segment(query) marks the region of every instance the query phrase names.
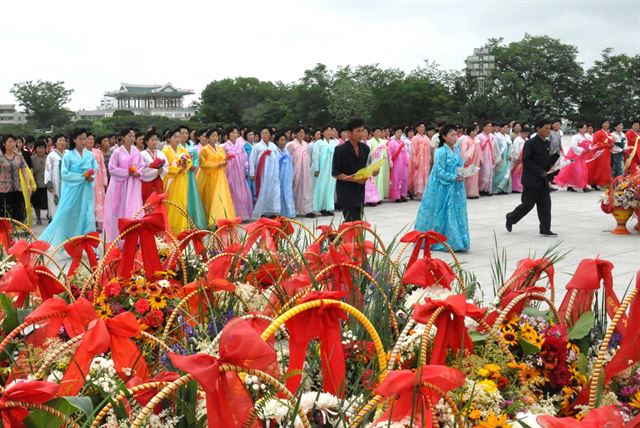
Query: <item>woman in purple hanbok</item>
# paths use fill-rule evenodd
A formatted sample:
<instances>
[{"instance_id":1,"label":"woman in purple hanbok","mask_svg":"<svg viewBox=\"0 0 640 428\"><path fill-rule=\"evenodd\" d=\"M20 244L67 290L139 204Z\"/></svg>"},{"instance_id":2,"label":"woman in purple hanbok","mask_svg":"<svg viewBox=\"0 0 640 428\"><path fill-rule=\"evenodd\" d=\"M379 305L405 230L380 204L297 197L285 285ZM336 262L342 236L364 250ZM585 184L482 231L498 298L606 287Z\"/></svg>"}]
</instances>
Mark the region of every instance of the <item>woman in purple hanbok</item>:
<instances>
[{"instance_id":1,"label":"woman in purple hanbok","mask_svg":"<svg viewBox=\"0 0 640 428\"><path fill-rule=\"evenodd\" d=\"M390 186L389 197L396 202L406 202L408 194L408 164L409 158L406 145L402 138L402 127L396 127L394 130L394 135L387 144L388 148L389 164L391 169L390 176Z\"/></svg>"},{"instance_id":2,"label":"woman in purple hanbok","mask_svg":"<svg viewBox=\"0 0 640 428\"><path fill-rule=\"evenodd\" d=\"M226 172L236 215L246 220L251 218L253 209L253 198L247 182L248 172L248 160L244 146L244 142L238 141L239 132L237 128L233 127L227 131L228 140L224 143L223 148L227 154L227 167Z\"/></svg>"},{"instance_id":3,"label":"woman in purple hanbok","mask_svg":"<svg viewBox=\"0 0 640 428\"><path fill-rule=\"evenodd\" d=\"M133 128L127 128L121 132L122 144L114 150L110 158L108 167L111 177L105 198L104 232L106 242L113 242L119 234L118 225L118 218L132 218L142 206L141 185L141 172L146 167L139 150L134 146L135 132Z\"/></svg>"}]
</instances>

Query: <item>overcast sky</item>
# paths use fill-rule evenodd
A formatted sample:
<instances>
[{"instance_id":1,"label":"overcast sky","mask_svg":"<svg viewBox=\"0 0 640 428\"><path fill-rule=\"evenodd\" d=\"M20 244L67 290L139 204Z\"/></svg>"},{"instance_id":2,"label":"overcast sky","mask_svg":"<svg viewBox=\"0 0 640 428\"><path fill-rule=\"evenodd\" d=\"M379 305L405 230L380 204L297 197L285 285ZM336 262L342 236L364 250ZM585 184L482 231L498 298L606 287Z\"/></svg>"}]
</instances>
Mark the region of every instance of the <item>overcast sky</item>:
<instances>
[{"instance_id":1,"label":"overcast sky","mask_svg":"<svg viewBox=\"0 0 640 428\"><path fill-rule=\"evenodd\" d=\"M297 80L304 70L320 62L329 66L379 63L382 67L395 67L408 71L422 64L423 59L435 60L444 68L464 68L464 59L491 37L502 37L508 42L521 39L525 33L550 36L579 47L578 60L588 66L599 57L603 48L612 47L616 53L640 54L640 0L598 1L437 1L355 0L348 1L276 0L153 0L0 0L3 19L0 28L0 104L15 102L9 92L13 83L28 80L63 80L67 87L75 90L69 107L90 109L96 107L105 91L118 89L120 83L159 84L170 82L179 87L193 89L197 97L208 82L228 77L247 76L287 82Z\"/></svg>"}]
</instances>

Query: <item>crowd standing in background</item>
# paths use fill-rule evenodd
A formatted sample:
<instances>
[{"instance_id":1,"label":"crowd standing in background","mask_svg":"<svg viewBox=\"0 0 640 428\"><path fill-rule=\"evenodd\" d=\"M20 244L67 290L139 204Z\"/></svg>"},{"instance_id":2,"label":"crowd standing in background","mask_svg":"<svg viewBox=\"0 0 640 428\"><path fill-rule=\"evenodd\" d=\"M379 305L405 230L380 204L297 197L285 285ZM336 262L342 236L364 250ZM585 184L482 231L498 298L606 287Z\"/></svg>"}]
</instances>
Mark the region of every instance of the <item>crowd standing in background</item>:
<instances>
[{"instance_id":1,"label":"crowd standing in background","mask_svg":"<svg viewBox=\"0 0 640 428\"><path fill-rule=\"evenodd\" d=\"M445 235L456 251L469 249L466 200L501 194L526 192L526 154L532 140L545 145L545 162L564 165L532 181L551 192L561 188L571 192L588 191L608 185L612 177L640 170L640 122L626 124L603 119L594 126L585 122L578 122L569 149L563 150L561 121L552 119L548 136L541 138L529 124L484 121L467 126L439 123L433 128L422 122L409 126L358 128L358 142L350 141L352 131L329 125L312 130L301 126L283 130L266 127L254 130L236 126L195 130L185 126L161 131L151 128L144 131L128 128L115 135L96 136L84 129L75 129L69 137L61 134L39 137L6 135L0 136L0 214L30 225L48 221L49 225L40 238L56 245L70 237L96 230L103 232L108 243L119 235L118 219L134 216L152 194L165 192L171 204L167 207L169 227L177 234L191 227L183 213L188 213L197 228L213 228L218 220L241 218L246 221L260 217L332 216L337 208L353 219L361 219L363 205L374 206L386 200L401 204L409 199L422 199L415 228L422 230L433 229ZM385 162L377 175L358 182L358 189L346 187L336 170L336 155L348 160L353 154L353 165L340 164L346 170L363 162L367 165L383 158ZM536 198L546 207L546 196L530 191L522 197L525 207L511 217L511 224L515 224ZM336 186L348 188L358 199L347 204L336 195ZM550 232L546 216L541 222L541 233ZM362 160L360 143L367 147L366 159ZM353 153L340 149L347 142L351 143Z\"/></svg>"}]
</instances>

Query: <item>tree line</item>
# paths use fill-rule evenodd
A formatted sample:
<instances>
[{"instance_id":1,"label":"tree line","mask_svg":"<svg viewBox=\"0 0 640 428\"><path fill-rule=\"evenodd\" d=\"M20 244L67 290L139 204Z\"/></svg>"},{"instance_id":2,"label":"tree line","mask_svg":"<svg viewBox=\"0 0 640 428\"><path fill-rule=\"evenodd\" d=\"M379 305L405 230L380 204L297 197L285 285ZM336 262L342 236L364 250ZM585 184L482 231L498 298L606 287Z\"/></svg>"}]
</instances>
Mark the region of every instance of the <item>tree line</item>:
<instances>
[{"instance_id":1,"label":"tree line","mask_svg":"<svg viewBox=\"0 0 640 428\"><path fill-rule=\"evenodd\" d=\"M463 70L443 70L436 62L427 60L423 64L408 72L392 68L382 68L377 64L352 67L348 65L332 70L320 63L304 72L298 81L290 83L266 81L251 77L228 78L211 82L204 89L195 105L197 111L191 122L193 127L219 126L242 124L251 127L269 125L281 128L299 124L314 127L330 123L341 125L355 116L364 118L368 124L384 125L409 124L422 120L434 122L440 120L463 123L481 119L533 121L541 116L593 121L605 116L627 122L640 116L640 55L614 54L612 49L605 49L598 60L586 70L577 59L578 48L547 36L535 36L526 34L522 40L506 43L501 38L489 39L485 45L495 57L495 71L485 83L484 93L479 92L478 81ZM39 92L32 81L14 85L12 92L29 115L31 127L71 127L64 106L73 92L64 88L61 82L40 82ZM132 125L141 128L154 125L160 129L178 124L178 120L164 118L124 115L84 124L99 132L112 132L124 126Z\"/></svg>"}]
</instances>

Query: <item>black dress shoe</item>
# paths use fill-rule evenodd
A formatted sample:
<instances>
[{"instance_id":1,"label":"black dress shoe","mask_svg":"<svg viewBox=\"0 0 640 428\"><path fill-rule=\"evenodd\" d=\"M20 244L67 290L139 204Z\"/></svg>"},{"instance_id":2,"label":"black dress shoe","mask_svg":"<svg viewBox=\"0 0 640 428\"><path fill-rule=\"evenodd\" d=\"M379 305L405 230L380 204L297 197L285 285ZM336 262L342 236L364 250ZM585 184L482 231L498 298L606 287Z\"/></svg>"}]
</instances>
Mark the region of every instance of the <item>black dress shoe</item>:
<instances>
[{"instance_id":1,"label":"black dress shoe","mask_svg":"<svg viewBox=\"0 0 640 428\"><path fill-rule=\"evenodd\" d=\"M592 190L600 190L600 188L596 185L591 185Z\"/></svg>"},{"instance_id":2,"label":"black dress shoe","mask_svg":"<svg viewBox=\"0 0 640 428\"><path fill-rule=\"evenodd\" d=\"M403 196L402 198L401 196L401 201L403 202L407 202L408 200L407 198Z\"/></svg>"},{"instance_id":3,"label":"black dress shoe","mask_svg":"<svg viewBox=\"0 0 640 428\"><path fill-rule=\"evenodd\" d=\"M575 188L571 187L567 187L567 191L570 192L577 192L577 190Z\"/></svg>"},{"instance_id":4,"label":"black dress shoe","mask_svg":"<svg viewBox=\"0 0 640 428\"><path fill-rule=\"evenodd\" d=\"M396 199L395 202L398 203L402 203L403 202L402 199Z\"/></svg>"},{"instance_id":5,"label":"black dress shoe","mask_svg":"<svg viewBox=\"0 0 640 428\"><path fill-rule=\"evenodd\" d=\"M509 218L507 216L506 221L506 228L508 232L512 232L512 227L513 225Z\"/></svg>"},{"instance_id":6,"label":"black dress shoe","mask_svg":"<svg viewBox=\"0 0 640 428\"><path fill-rule=\"evenodd\" d=\"M306 219L307 218L312 218L310 219L316 218L316 214L312 212L305 214Z\"/></svg>"},{"instance_id":7,"label":"black dress shoe","mask_svg":"<svg viewBox=\"0 0 640 428\"><path fill-rule=\"evenodd\" d=\"M584 194L585 193L593 191L588 187L585 186L583 189Z\"/></svg>"},{"instance_id":8,"label":"black dress shoe","mask_svg":"<svg viewBox=\"0 0 640 428\"><path fill-rule=\"evenodd\" d=\"M321 210L320 212L322 216L332 216L335 214L331 211L325 210Z\"/></svg>"},{"instance_id":9,"label":"black dress shoe","mask_svg":"<svg viewBox=\"0 0 640 428\"><path fill-rule=\"evenodd\" d=\"M550 186L549 189L550 192L554 192L558 190L557 188L553 187Z\"/></svg>"},{"instance_id":10,"label":"black dress shoe","mask_svg":"<svg viewBox=\"0 0 640 428\"><path fill-rule=\"evenodd\" d=\"M558 234L551 231L547 231L545 232L541 232L539 233L543 236L552 237L558 236Z\"/></svg>"}]
</instances>

